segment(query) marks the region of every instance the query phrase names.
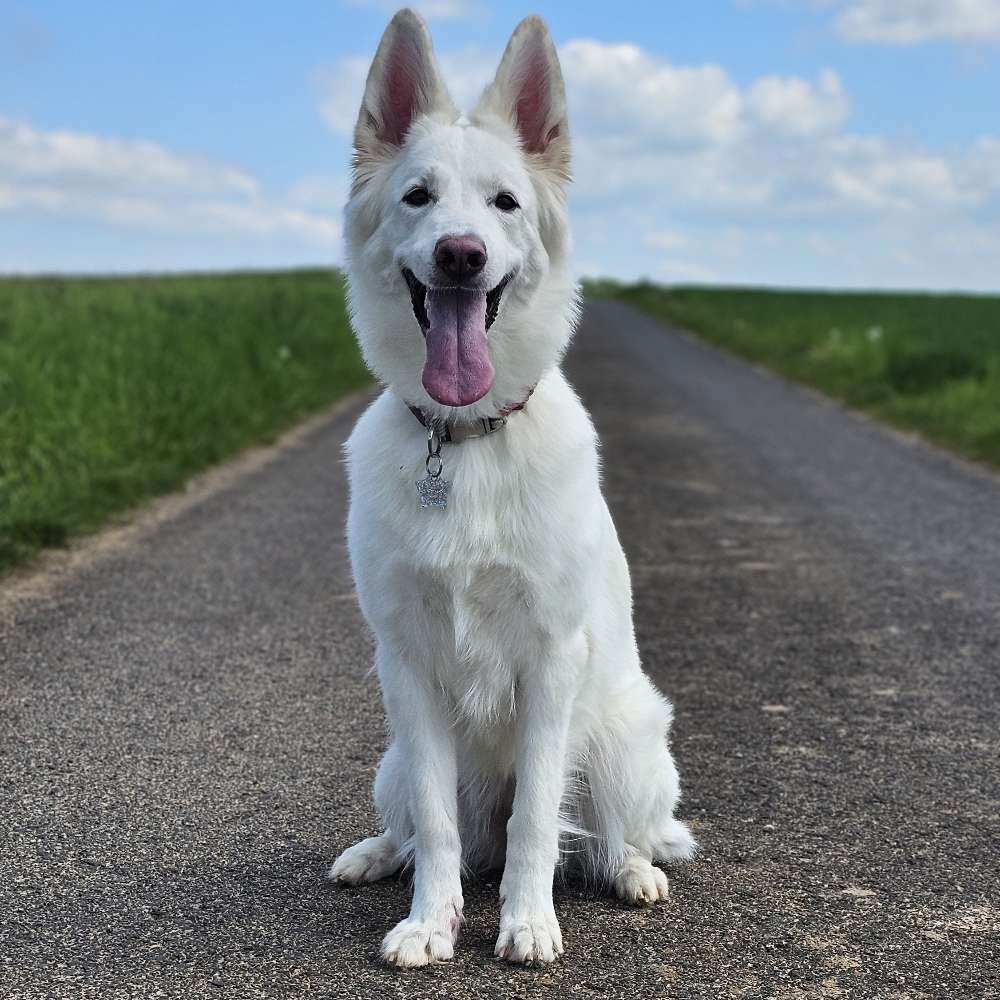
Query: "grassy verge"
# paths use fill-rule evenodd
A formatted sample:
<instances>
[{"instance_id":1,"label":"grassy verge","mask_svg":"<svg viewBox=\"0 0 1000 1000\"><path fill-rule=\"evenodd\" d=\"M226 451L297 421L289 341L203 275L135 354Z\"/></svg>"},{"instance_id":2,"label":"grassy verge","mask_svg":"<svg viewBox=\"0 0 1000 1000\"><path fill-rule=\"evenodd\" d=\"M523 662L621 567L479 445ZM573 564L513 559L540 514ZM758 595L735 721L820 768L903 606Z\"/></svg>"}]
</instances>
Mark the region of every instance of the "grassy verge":
<instances>
[{"instance_id":1,"label":"grassy verge","mask_svg":"<svg viewBox=\"0 0 1000 1000\"><path fill-rule=\"evenodd\" d=\"M1000 466L1000 297L916 294L796 292L693 288L662 288L648 284L625 286L595 282L588 291L620 298L700 335L709 341L819 389L873 415L976 459Z\"/></svg>"},{"instance_id":2,"label":"grassy verge","mask_svg":"<svg viewBox=\"0 0 1000 1000\"><path fill-rule=\"evenodd\" d=\"M250 444L264 441L367 379L366 373L348 326L341 278L331 271L114 279L9 278L0 280L0 572L22 561L44 546L61 545L142 499L180 486L193 473Z\"/></svg>"}]
</instances>

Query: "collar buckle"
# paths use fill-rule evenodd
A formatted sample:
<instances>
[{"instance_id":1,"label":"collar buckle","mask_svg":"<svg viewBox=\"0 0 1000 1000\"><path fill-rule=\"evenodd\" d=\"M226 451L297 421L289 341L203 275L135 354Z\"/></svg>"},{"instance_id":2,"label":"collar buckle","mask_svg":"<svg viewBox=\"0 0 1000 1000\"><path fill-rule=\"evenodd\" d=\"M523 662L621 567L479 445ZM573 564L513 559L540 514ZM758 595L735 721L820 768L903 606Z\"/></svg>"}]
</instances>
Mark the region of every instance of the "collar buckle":
<instances>
[{"instance_id":1,"label":"collar buckle","mask_svg":"<svg viewBox=\"0 0 1000 1000\"><path fill-rule=\"evenodd\" d=\"M484 436L491 434L503 428L507 422L506 416L493 416L489 417L481 418Z\"/></svg>"}]
</instances>

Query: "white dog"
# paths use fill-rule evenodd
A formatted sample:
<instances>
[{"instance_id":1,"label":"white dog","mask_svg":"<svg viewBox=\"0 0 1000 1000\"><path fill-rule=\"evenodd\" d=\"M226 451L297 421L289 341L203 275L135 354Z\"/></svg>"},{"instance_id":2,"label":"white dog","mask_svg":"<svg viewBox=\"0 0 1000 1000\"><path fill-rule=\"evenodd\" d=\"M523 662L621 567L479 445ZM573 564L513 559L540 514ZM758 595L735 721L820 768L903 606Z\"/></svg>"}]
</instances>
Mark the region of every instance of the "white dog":
<instances>
[{"instance_id":1,"label":"white dog","mask_svg":"<svg viewBox=\"0 0 1000 1000\"><path fill-rule=\"evenodd\" d=\"M497 956L515 962L550 962L564 951L551 893L560 853L580 860L623 898L642 905L666 898L668 881L654 861L689 857L695 848L689 830L673 816L680 789L667 741L672 709L641 670L634 634L628 568L600 487L595 435L590 419L558 367L578 315L577 289L569 268L565 192L571 162L564 91L556 52L543 22L529 17L514 31L493 82L467 120L461 119L441 81L426 26L407 9L390 22L372 64L354 138L354 180L346 217L350 302L355 328L368 363L387 388L360 419L347 445L352 493L347 535L361 608L377 639L376 665L392 735L375 783L375 800L386 830L342 853L330 877L353 884L381 879L413 861L412 913L385 936L381 954L392 964L408 967L451 958L462 915L462 866L504 868Z\"/></svg>"}]
</instances>

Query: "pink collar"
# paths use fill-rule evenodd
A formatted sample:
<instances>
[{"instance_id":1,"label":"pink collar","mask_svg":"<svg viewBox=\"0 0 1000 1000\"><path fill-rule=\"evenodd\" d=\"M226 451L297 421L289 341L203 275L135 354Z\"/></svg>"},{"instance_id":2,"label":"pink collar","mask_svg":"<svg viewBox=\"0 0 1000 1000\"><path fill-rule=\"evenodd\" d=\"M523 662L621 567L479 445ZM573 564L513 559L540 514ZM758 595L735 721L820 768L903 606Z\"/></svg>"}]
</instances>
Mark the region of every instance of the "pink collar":
<instances>
[{"instance_id":1,"label":"pink collar","mask_svg":"<svg viewBox=\"0 0 1000 1000\"><path fill-rule=\"evenodd\" d=\"M500 410L496 416L455 423L451 421L441 421L428 415L419 407L407 404L410 411L423 427L430 429L436 426L440 442L459 443L466 440L490 435L506 426L507 419L512 413L523 410L535 388L533 386L525 398L519 402L507 406Z\"/></svg>"}]
</instances>

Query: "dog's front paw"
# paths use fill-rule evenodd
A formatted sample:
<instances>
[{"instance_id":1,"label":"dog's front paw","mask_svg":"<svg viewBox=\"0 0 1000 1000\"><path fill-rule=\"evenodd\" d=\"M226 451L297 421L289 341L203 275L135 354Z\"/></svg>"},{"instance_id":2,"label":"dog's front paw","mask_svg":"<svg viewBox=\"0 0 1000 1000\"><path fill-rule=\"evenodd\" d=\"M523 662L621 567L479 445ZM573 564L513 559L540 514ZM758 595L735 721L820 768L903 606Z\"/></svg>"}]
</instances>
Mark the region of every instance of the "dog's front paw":
<instances>
[{"instance_id":1,"label":"dog's front paw","mask_svg":"<svg viewBox=\"0 0 1000 1000\"><path fill-rule=\"evenodd\" d=\"M381 950L382 957L387 963L402 968L413 968L452 959L459 928L462 921L461 910L461 898L446 907L441 918L427 919L411 916L398 923L383 939Z\"/></svg>"},{"instance_id":2,"label":"dog's front paw","mask_svg":"<svg viewBox=\"0 0 1000 1000\"><path fill-rule=\"evenodd\" d=\"M495 949L495 956L510 962L527 963L551 963L563 954L561 930L553 910L544 911L508 912L506 906L501 914L500 932Z\"/></svg>"},{"instance_id":3,"label":"dog's front paw","mask_svg":"<svg viewBox=\"0 0 1000 1000\"><path fill-rule=\"evenodd\" d=\"M638 906L648 906L667 899L669 895L669 882L664 872L641 855L633 855L626 859L614 880L614 888L619 898Z\"/></svg>"},{"instance_id":4,"label":"dog's front paw","mask_svg":"<svg viewBox=\"0 0 1000 1000\"><path fill-rule=\"evenodd\" d=\"M401 968L414 968L437 962L450 960L453 956L453 936L450 928L444 927L435 922L406 918L394 927L383 939L381 953L384 961Z\"/></svg>"}]
</instances>

